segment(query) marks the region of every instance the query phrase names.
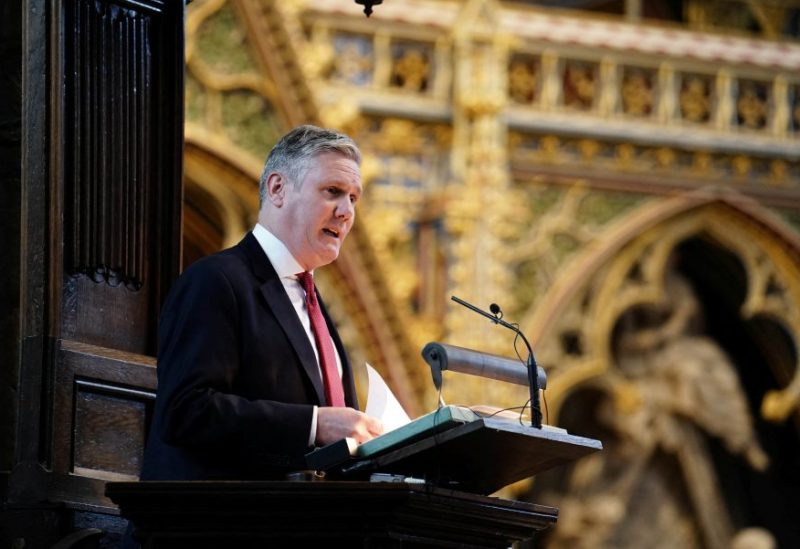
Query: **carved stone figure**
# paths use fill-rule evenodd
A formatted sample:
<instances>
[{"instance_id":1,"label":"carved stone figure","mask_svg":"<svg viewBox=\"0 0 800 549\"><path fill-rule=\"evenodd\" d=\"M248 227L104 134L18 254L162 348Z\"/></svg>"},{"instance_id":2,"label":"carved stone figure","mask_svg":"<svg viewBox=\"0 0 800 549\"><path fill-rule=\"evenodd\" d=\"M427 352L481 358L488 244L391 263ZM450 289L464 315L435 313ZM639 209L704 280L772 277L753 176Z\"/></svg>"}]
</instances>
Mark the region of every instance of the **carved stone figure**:
<instances>
[{"instance_id":1,"label":"carved stone figure","mask_svg":"<svg viewBox=\"0 0 800 549\"><path fill-rule=\"evenodd\" d=\"M735 532L716 477L706 436L719 438L730 453L743 457L755 469L764 470L769 462L756 437L748 404L733 363L718 344L701 332L701 306L688 280L674 270L666 272L664 286L665 302L626 314L618 331L616 366L606 379L613 397L601 403L598 418L618 436L606 444L606 450L581 462L571 474L570 497L563 502L560 523L548 547L618 546L730 548Z\"/></svg>"}]
</instances>

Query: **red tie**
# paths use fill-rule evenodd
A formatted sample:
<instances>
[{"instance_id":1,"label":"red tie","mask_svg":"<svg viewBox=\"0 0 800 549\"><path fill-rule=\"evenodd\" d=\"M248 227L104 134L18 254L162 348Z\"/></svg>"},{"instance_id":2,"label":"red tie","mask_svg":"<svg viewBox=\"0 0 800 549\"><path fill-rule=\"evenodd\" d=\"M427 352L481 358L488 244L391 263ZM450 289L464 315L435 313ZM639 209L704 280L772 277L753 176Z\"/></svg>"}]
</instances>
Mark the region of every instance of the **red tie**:
<instances>
[{"instance_id":1,"label":"red tie","mask_svg":"<svg viewBox=\"0 0 800 549\"><path fill-rule=\"evenodd\" d=\"M330 334L317 299L312 274L308 272L301 272L297 276L306 293L306 300L311 326L315 337L323 379L326 399L329 406L346 406L343 392L343 388L336 361L336 357Z\"/></svg>"}]
</instances>

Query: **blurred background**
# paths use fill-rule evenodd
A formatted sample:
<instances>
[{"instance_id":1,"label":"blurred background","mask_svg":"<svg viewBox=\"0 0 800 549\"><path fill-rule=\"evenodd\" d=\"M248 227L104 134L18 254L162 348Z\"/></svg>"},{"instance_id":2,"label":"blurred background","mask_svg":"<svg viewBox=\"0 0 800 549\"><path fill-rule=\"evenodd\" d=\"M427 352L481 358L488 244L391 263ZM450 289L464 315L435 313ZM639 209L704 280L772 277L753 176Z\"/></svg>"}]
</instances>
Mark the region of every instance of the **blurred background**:
<instances>
[{"instance_id":1,"label":"blurred background","mask_svg":"<svg viewBox=\"0 0 800 549\"><path fill-rule=\"evenodd\" d=\"M320 284L356 365L368 361L380 371L412 416L432 410L438 398L419 350L431 340L514 357L514 334L449 301L452 294L486 309L494 302L527 334L549 376L545 421L603 441L605 451L507 489L502 495L561 507L558 527L536 540L536 547L702 548L800 547L800 370L797 366L800 332L800 2L791 0L578 0L557 2L387 0L368 18L352 0L194 0L186 14L186 46L183 265L236 242L254 225L258 205L257 180L268 150L282 133L298 123L315 123L349 132L363 148L365 191L354 230L340 259L321 273ZM443 395L448 404L522 406L527 398L523 388L456 375L446 376Z\"/></svg>"}]
</instances>

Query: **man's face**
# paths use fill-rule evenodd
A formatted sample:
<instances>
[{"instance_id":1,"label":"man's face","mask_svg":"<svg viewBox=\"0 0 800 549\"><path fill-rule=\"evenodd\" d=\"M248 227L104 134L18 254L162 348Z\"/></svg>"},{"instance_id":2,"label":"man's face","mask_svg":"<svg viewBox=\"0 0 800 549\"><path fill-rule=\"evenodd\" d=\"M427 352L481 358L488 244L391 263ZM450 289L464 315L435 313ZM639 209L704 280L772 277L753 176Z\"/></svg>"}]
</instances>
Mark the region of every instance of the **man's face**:
<instances>
[{"instance_id":1,"label":"man's face","mask_svg":"<svg viewBox=\"0 0 800 549\"><path fill-rule=\"evenodd\" d=\"M282 222L287 223L283 228L284 243L301 265L309 271L332 262L337 258L341 247L353 224L355 216L355 205L362 193L360 169L356 162L336 153L319 154L308 162L308 167L301 181L288 184L285 189Z\"/></svg>"}]
</instances>

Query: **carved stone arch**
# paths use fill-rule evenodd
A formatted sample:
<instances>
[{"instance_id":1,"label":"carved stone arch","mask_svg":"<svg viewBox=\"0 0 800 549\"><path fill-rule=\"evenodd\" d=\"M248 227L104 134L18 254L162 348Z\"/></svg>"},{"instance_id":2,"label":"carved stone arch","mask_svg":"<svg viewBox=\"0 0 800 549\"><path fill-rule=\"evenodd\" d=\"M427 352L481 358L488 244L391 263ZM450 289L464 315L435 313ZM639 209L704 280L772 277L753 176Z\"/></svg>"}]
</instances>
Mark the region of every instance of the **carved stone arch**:
<instances>
[{"instance_id":1,"label":"carved stone arch","mask_svg":"<svg viewBox=\"0 0 800 549\"><path fill-rule=\"evenodd\" d=\"M215 142L212 136L187 128L184 156L184 179L183 268L200 257L235 244L254 223L258 208L258 178L261 172L258 164L251 156L228 143Z\"/></svg>"},{"instance_id":2,"label":"carved stone arch","mask_svg":"<svg viewBox=\"0 0 800 549\"><path fill-rule=\"evenodd\" d=\"M744 269L747 281L746 295L739 313L742 319L767 318L781 327L791 340L795 360L800 339L800 237L773 214L756 203L735 193L710 190L677 196L661 202L645 206L611 229L563 271L568 274L556 282L543 302L522 322L523 329L539 344L540 360L550 371L548 398L551 423L556 421L561 406L570 393L587 384L604 385L603 378L612 368L611 340L615 325L623 313L639 305L663 303L667 298L664 289L664 273L671 254L682 243L695 238L705 239L739 259ZM774 421L786 420L800 400L800 369L793 365L773 373L777 385L785 388L767 393L762 404L762 415Z\"/></svg>"}]
</instances>

